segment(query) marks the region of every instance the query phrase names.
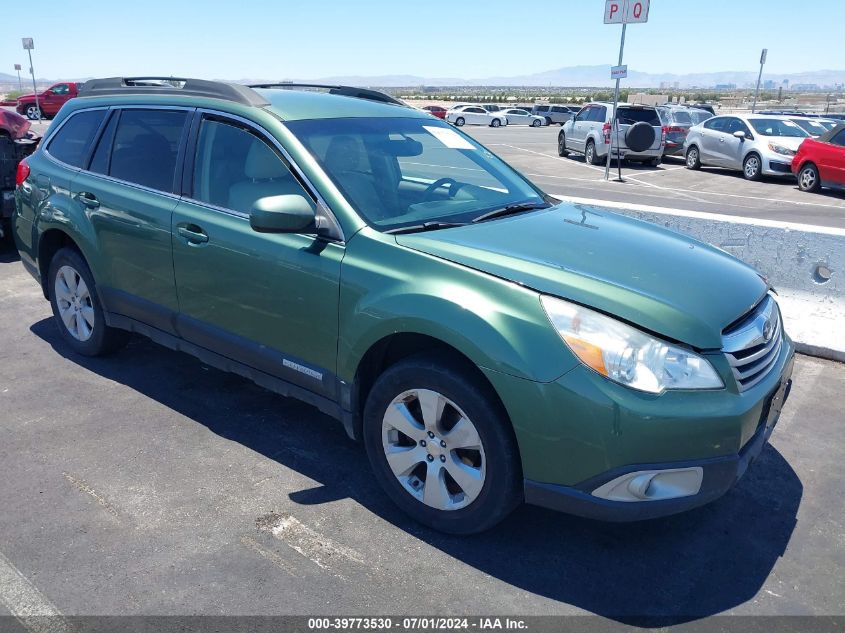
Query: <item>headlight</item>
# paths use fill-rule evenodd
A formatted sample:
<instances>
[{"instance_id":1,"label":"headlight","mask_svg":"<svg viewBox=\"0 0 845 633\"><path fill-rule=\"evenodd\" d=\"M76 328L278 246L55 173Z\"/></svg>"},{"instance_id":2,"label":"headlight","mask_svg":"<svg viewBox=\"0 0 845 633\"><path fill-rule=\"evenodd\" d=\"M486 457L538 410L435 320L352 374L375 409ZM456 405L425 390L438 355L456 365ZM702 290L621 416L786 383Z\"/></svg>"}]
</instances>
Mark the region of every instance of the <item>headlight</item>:
<instances>
[{"instance_id":1,"label":"headlight","mask_svg":"<svg viewBox=\"0 0 845 633\"><path fill-rule=\"evenodd\" d=\"M779 154L789 156L793 156L797 153L790 149L775 143L769 143L768 148L772 151Z\"/></svg>"},{"instance_id":2,"label":"headlight","mask_svg":"<svg viewBox=\"0 0 845 633\"><path fill-rule=\"evenodd\" d=\"M549 296L541 296L541 302L552 324L569 348L583 364L615 382L631 388L652 393L660 393L668 389L718 389L725 385L710 363L699 355L651 336L635 328L592 310Z\"/></svg>"}]
</instances>

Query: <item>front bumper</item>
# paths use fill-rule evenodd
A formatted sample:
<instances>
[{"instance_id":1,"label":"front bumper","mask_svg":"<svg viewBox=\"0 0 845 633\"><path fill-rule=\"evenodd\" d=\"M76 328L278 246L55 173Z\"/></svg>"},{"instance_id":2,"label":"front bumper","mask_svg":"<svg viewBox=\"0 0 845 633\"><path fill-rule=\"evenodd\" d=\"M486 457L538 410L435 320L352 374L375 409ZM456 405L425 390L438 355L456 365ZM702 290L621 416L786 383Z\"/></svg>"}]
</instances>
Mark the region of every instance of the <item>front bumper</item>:
<instances>
[{"instance_id":1,"label":"front bumper","mask_svg":"<svg viewBox=\"0 0 845 633\"><path fill-rule=\"evenodd\" d=\"M776 158L765 157L763 173L767 175L782 176L786 176L793 175L792 171L791 158L788 156L779 156Z\"/></svg>"},{"instance_id":2,"label":"front bumper","mask_svg":"<svg viewBox=\"0 0 845 633\"><path fill-rule=\"evenodd\" d=\"M693 392L666 392L658 396L627 389L580 365L553 383L538 383L486 373L504 402L514 426L522 460L526 502L586 517L615 521L639 520L672 514L711 502L731 489L762 450L771 433L790 390L795 347L786 335L783 347L773 368L761 382L744 392L739 392L723 354L715 353L707 355L727 386L720 390ZM666 486L658 485L661 493L621 502L616 494L604 499L604 490L630 473L664 473L681 470L700 471L700 486L681 494L665 495Z\"/></svg>"},{"instance_id":3,"label":"front bumper","mask_svg":"<svg viewBox=\"0 0 845 633\"><path fill-rule=\"evenodd\" d=\"M791 377L786 377L769 400L757 431L750 441L735 455L692 461L634 465L614 470L572 487L525 480L524 485L524 496L527 503L583 517L614 522L623 522L650 519L679 513L707 504L721 497L735 485L762 451L771 435L778 420L782 407L789 395L792 384ZM690 471L701 468L703 476L699 490L694 494L665 499L634 501L616 501L597 496L593 493L604 485L629 473L640 472L667 472L683 470Z\"/></svg>"}]
</instances>

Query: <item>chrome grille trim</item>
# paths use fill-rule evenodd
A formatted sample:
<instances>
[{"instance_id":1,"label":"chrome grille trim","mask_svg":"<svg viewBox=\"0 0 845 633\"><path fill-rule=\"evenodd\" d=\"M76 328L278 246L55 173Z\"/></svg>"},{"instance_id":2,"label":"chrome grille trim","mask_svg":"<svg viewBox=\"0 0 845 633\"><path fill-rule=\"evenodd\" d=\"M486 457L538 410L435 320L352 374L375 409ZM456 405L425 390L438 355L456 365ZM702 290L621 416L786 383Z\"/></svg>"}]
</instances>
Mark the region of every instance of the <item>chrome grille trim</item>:
<instances>
[{"instance_id":1,"label":"chrome grille trim","mask_svg":"<svg viewBox=\"0 0 845 633\"><path fill-rule=\"evenodd\" d=\"M723 333L723 351L730 366L740 392L750 389L763 380L774 367L783 345L783 329L781 316L776 301L768 295L760 304L738 323ZM765 334L767 328L772 328L768 338Z\"/></svg>"}]
</instances>

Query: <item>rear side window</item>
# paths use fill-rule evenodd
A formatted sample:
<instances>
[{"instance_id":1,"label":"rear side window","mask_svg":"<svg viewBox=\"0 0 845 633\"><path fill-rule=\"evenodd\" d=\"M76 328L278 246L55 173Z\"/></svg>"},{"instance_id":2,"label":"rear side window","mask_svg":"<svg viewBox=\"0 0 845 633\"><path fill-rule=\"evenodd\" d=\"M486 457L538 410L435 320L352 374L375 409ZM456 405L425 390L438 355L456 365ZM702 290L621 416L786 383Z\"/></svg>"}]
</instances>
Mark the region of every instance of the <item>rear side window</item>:
<instances>
[{"instance_id":1,"label":"rear side window","mask_svg":"<svg viewBox=\"0 0 845 633\"><path fill-rule=\"evenodd\" d=\"M172 192L173 188L178 149L187 116L185 111L153 110L141 110L127 109L122 111L115 131L108 174L113 177L161 191Z\"/></svg>"},{"instance_id":2,"label":"rear side window","mask_svg":"<svg viewBox=\"0 0 845 633\"><path fill-rule=\"evenodd\" d=\"M632 125L639 122L644 122L653 126L661 126L661 122L656 110L651 108L625 108L623 107L619 109L618 119L620 124L625 125Z\"/></svg>"},{"instance_id":3,"label":"rear side window","mask_svg":"<svg viewBox=\"0 0 845 633\"><path fill-rule=\"evenodd\" d=\"M96 134L107 112L106 110L93 110L80 112L72 115L58 131L49 144L47 151L53 157L69 165L76 167L82 167L90 149Z\"/></svg>"},{"instance_id":4,"label":"rear side window","mask_svg":"<svg viewBox=\"0 0 845 633\"><path fill-rule=\"evenodd\" d=\"M829 141L833 144L845 147L845 129L838 131L838 133Z\"/></svg>"}]
</instances>

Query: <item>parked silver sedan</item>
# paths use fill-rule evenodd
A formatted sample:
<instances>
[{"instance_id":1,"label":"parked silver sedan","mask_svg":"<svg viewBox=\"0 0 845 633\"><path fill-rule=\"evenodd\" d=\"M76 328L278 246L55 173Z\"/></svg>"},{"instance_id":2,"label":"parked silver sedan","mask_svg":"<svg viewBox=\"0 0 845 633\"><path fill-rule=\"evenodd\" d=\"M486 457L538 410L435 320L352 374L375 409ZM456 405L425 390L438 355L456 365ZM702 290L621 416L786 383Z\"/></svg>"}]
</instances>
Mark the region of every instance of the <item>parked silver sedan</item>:
<instances>
[{"instance_id":1,"label":"parked silver sedan","mask_svg":"<svg viewBox=\"0 0 845 633\"><path fill-rule=\"evenodd\" d=\"M788 117L750 114L717 116L690 128L684 146L687 169L698 169L702 166L714 166L740 170L747 180L759 180L763 175L782 176L791 176L791 161L801 143L811 135Z\"/></svg>"},{"instance_id":2,"label":"parked silver sedan","mask_svg":"<svg viewBox=\"0 0 845 633\"><path fill-rule=\"evenodd\" d=\"M500 110L497 114L506 116L509 125L526 125L534 127L539 127L547 124L547 120L543 116L533 115L526 110L515 108Z\"/></svg>"}]
</instances>

